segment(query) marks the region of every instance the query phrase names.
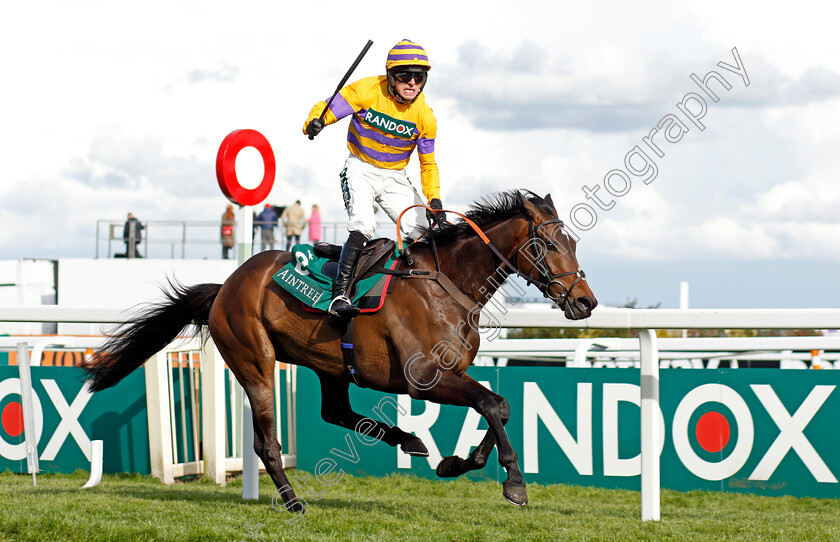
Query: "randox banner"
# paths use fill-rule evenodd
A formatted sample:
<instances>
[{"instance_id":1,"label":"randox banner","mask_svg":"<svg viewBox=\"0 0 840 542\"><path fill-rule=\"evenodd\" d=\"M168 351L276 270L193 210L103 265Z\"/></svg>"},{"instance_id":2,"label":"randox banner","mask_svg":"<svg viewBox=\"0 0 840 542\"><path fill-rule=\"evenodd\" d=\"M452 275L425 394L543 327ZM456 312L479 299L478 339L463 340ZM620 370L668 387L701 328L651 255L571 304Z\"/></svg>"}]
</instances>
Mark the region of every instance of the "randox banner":
<instances>
[{"instance_id":1,"label":"randox banner","mask_svg":"<svg viewBox=\"0 0 840 542\"><path fill-rule=\"evenodd\" d=\"M661 473L662 487L684 491L707 490L834 498L840 497L840 457L835 452L840 441L835 429L840 421L840 371L749 369L692 370L663 369L660 374ZM506 427L527 483L557 483L638 490L640 486L640 393L638 369L587 369L540 367L470 368L467 373L510 401L511 418ZM475 411L461 407L445 406L351 387L351 403L356 413L397 426L422 438L431 455L427 458L413 458L388 445L320 421L320 388L313 372L300 370L298 390L298 467L316 473L327 468L356 475L406 472L432 478L441 456L458 455L465 458L486 432L487 425ZM471 479L506 479L494 450L485 469L467 474Z\"/></svg>"},{"instance_id":2,"label":"randox banner","mask_svg":"<svg viewBox=\"0 0 840 542\"><path fill-rule=\"evenodd\" d=\"M114 387L91 395L83 387L83 372L75 367L32 367L33 395L35 419L35 431L41 472L72 472L78 469L90 470L91 440L103 440L103 472L123 472L150 473L150 462L144 373L142 369L135 371ZM26 466L20 382L18 367L2 366L0 370L0 469L25 474Z\"/></svg>"}]
</instances>

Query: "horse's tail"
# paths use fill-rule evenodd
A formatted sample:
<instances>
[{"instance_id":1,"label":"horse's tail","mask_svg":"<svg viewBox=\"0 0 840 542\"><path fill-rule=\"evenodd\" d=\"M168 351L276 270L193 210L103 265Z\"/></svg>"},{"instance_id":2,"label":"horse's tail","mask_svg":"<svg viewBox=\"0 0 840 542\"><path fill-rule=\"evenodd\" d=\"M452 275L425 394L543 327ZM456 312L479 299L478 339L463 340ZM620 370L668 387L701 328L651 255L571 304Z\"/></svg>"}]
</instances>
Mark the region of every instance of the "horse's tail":
<instances>
[{"instance_id":1,"label":"horse's tail","mask_svg":"<svg viewBox=\"0 0 840 542\"><path fill-rule=\"evenodd\" d=\"M83 366L90 391L94 392L111 387L139 367L173 340L190 324L195 324L193 334L197 334L203 325L207 325L211 306L221 288L221 284L200 284L188 287L169 281L171 291L164 289L167 300L156 303L149 303L132 321L121 324Z\"/></svg>"}]
</instances>

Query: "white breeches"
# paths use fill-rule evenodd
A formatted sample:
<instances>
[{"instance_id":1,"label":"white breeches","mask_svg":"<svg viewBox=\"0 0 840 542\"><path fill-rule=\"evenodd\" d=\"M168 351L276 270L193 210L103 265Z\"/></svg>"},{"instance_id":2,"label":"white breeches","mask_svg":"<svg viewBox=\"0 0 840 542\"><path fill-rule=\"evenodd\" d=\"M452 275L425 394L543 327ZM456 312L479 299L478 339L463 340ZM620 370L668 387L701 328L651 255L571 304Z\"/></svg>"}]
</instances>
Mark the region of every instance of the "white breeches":
<instances>
[{"instance_id":1,"label":"white breeches","mask_svg":"<svg viewBox=\"0 0 840 542\"><path fill-rule=\"evenodd\" d=\"M352 154L346 160L344 170L340 173L342 193L349 220L348 231L358 231L370 239L375 232L376 224L373 202L377 203L395 224L400 214L411 205L423 203L418 193L411 185L405 170L392 170L380 168L367 163ZM424 207L415 207L404 214L400 220L400 228L403 235L416 239L420 234L419 227L428 226Z\"/></svg>"}]
</instances>

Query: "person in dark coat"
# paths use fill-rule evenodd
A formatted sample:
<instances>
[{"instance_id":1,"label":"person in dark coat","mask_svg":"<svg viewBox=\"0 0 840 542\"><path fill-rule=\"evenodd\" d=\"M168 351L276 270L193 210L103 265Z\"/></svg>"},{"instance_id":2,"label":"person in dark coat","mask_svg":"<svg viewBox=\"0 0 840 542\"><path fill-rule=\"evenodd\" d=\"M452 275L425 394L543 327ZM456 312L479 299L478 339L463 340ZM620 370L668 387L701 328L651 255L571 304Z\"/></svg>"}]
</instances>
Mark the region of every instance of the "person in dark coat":
<instances>
[{"instance_id":1,"label":"person in dark coat","mask_svg":"<svg viewBox=\"0 0 840 542\"><path fill-rule=\"evenodd\" d=\"M264 210L257 216L261 231L261 251L264 251L268 249L273 250L275 241L274 234L274 228L276 227L278 219L278 215L274 208L270 204L266 204Z\"/></svg>"},{"instance_id":2,"label":"person in dark coat","mask_svg":"<svg viewBox=\"0 0 840 542\"><path fill-rule=\"evenodd\" d=\"M139 251L138 246L142 239L142 231L144 227L136 217L129 211L124 228L123 236L126 247L126 258L138 258L142 257Z\"/></svg>"}]
</instances>

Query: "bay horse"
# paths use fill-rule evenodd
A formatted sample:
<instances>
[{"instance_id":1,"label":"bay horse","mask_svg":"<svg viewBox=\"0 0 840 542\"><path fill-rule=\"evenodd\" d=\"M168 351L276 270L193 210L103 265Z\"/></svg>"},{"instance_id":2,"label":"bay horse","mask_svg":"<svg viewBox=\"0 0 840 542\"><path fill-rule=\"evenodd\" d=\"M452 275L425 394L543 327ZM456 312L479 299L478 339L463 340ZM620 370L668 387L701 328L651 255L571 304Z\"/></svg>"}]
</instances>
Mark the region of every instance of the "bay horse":
<instances>
[{"instance_id":1,"label":"bay horse","mask_svg":"<svg viewBox=\"0 0 840 542\"><path fill-rule=\"evenodd\" d=\"M200 284L187 287L172 281L163 301L149 304L131 321L119 326L84 366L90 391L98 391L113 386L187 329L195 330L207 325L218 350L250 399L254 420L254 449L280 492L288 511L304 511L283 470L281 450L275 429L274 394L274 367L277 360L313 369L321 382L322 420L355 431L364 423L366 436L376 435L382 441L411 455L428 456L428 451L420 439L398 427L363 417L352 410L348 394L350 381L371 389L439 403L472 407L487 420L489 428L479 445L465 459L455 456L444 457L435 470L439 477L453 477L484 466L494 445L498 450L498 461L507 473L502 495L517 506L527 504L527 492L515 452L503 427L510 417L509 403L465 373L477 353L479 341L478 313L510 273L518 273L556 303L570 320L589 317L597 302L575 257L576 243L565 230L549 195L542 199L531 192L514 190L491 195L473 204L462 219L427 231L424 240L411 246L412 269L430 271L433 279L439 271L440 280L397 279L382 310L354 319L357 374L349 375L342 358L339 330L329 325L325 315L304 310L301 302L279 286L271 277L294 258L288 251L259 252L235 270L223 284Z\"/></svg>"}]
</instances>

